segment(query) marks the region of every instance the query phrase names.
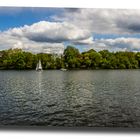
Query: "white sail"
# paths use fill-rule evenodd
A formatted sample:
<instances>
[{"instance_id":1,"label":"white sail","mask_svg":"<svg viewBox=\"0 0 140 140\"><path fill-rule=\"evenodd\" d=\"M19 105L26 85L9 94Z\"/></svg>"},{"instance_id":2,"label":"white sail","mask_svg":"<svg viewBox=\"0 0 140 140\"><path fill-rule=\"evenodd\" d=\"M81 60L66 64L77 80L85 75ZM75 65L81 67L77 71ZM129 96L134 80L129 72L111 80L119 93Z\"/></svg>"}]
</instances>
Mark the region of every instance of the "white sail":
<instances>
[{"instance_id":1,"label":"white sail","mask_svg":"<svg viewBox=\"0 0 140 140\"><path fill-rule=\"evenodd\" d=\"M41 61L39 59L39 64L38 68L41 69L42 69Z\"/></svg>"},{"instance_id":2,"label":"white sail","mask_svg":"<svg viewBox=\"0 0 140 140\"><path fill-rule=\"evenodd\" d=\"M42 67L40 59L38 63L37 62L36 70L38 71L42 70Z\"/></svg>"}]
</instances>

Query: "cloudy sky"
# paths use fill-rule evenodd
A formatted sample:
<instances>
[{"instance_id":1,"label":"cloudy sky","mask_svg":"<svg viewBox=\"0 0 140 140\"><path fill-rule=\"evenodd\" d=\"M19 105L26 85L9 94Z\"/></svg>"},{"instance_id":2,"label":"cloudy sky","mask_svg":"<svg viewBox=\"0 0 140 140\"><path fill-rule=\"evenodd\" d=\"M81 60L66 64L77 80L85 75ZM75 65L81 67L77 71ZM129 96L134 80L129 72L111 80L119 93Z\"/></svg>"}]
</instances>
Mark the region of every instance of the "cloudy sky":
<instances>
[{"instance_id":1,"label":"cloudy sky","mask_svg":"<svg viewBox=\"0 0 140 140\"><path fill-rule=\"evenodd\" d=\"M140 10L134 10L100 9L84 9L62 8L30 8L0 7L0 50L12 48L20 48L26 51L30 51L36 53L42 52L49 53L62 53L64 49L67 45L73 45L78 48L81 52L88 50L92 48L98 51L105 49L112 51L140 51Z\"/></svg>"}]
</instances>

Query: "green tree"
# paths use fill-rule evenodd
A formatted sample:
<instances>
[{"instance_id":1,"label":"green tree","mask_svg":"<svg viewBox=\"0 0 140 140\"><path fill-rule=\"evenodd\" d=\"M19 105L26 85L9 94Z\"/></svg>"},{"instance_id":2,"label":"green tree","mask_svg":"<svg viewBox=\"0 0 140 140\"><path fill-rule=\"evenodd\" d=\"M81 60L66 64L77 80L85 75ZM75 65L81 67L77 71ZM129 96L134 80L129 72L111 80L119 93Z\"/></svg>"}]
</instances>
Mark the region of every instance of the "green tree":
<instances>
[{"instance_id":1,"label":"green tree","mask_svg":"<svg viewBox=\"0 0 140 140\"><path fill-rule=\"evenodd\" d=\"M79 62L80 55L79 50L75 48L72 46L68 46L64 51L64 62L66 67L71 68L78 68L80 65L80 60Z\"/></svg>"}]
</instances>

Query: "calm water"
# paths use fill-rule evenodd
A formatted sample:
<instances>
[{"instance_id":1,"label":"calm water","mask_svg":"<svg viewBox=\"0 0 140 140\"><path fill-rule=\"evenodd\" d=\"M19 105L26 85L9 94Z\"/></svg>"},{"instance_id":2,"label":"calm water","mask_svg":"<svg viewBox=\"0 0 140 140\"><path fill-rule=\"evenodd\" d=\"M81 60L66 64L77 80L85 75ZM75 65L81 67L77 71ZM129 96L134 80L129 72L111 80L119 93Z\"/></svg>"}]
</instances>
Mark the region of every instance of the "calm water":
<instances>
[{"instance_id":1,"label":"calm water","mask_svg":"<svg viewBox=\"0 0 140 140\"><path fill-rule=\"evenodd\" d=\"M82 126L105 127L140 127L140 70L76 70L63 72L58 70L50 70L41 72L31 71L0 71L0 125L34 125L57 126Z\"/></svg>"}]
</instances>

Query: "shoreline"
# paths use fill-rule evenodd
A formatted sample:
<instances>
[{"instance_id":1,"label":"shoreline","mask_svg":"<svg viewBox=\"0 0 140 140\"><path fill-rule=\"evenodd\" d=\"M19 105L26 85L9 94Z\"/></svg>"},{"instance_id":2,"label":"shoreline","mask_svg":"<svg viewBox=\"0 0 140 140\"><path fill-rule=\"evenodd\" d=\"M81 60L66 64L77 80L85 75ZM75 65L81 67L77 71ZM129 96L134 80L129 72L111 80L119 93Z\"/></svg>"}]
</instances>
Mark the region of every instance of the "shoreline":
<instances>
[{"instance_id":1,"label":"shoreline","mask_svg":"<svg viewBox=\"0 0 140 140\"><path fill-rule=\"evenodd\" d=\"M109 71L112 70L116 70L114 71L121 70L140 70L140 68L136 68L138 69L68 69L65 71L63 72L70 71L80 71L78 70L87 71L89 70L90 71L94 71L97 70L95 71L105 70ZM37 71L34 69L0 69L0 71ZM60 69L43 69L43 71L63 71Z\"/></svg>"}]
</instances>

